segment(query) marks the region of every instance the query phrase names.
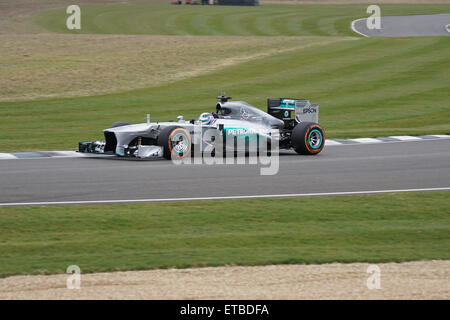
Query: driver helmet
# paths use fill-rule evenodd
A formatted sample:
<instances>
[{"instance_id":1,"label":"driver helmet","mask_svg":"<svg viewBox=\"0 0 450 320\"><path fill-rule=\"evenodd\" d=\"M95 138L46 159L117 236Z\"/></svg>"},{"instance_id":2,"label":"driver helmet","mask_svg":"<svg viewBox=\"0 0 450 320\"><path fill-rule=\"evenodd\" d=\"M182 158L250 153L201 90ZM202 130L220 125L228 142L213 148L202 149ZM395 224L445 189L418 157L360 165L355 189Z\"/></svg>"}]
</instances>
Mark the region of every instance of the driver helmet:
<instances>
[{"instance_id":1,"label":"driver helmet","mask_svg":"<svg viewBox=\"0 0 450 320\"><path fill-rule=\"evenodd\" d=\"M214 122L214 118L212 114L205 112L200 115L199 119L203 125L210 125Z\"/></svg>"}]
</instances>

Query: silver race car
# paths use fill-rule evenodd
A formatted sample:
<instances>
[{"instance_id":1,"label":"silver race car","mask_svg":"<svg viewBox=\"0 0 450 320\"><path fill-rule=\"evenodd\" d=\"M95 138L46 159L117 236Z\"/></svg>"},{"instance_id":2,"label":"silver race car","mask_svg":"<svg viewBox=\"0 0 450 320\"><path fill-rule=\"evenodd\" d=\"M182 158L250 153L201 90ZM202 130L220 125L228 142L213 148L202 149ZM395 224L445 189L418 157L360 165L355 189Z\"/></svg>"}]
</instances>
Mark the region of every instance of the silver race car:
<instances>
[{"instance_id":1,"label":"silver race car","mask_svg":"<svg viewBox=\"0 0 450 320\"><path fill-rule=\"evenodd\" d=\"M260 147L260 141L266 141L268 146L277 138L279 149L294 149L298 154L313 155L318 154L323 149L325 141L324 131L318 123L319 106L304 99L294 99L284 98L268 99L268 109L267 113L243 101L233 101L222 93L216 106L216 112L202 113L197 120L185 121L181 115L176 122L151 122L148 114L146 123L134 124L119 121L104 131L105 141L88 141L79 143L79 152L103 154L113 154L124 157L150 158L161 157L168 159L189 157L196 152L210 152L214 154L217 150L220 142L225 153L231 148L235 152L244 149L247 153L253 146Z\"/></svg>"}]
</instances>

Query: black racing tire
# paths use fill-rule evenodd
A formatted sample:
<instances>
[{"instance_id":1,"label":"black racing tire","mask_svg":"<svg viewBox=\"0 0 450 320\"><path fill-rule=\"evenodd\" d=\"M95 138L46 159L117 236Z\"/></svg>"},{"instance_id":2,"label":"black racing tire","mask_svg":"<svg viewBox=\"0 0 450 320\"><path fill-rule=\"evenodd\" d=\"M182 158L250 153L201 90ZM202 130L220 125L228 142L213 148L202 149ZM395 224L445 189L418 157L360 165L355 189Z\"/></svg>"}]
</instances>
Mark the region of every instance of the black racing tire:
<instances>
[{"instance_id":1,"label":"black racing tire","mask_svg":"<svg viewBox=\"0 0 450 320\"><path fill-rule=\"evenodd\" d=\"M117 122L113 124L108 128L114 128L124 126L130 125L130 123L126 122Z\"/></svg>"},{"instance_id":2,"label":"black racing tire","mask_svg":"<svg viewBox=\"0 0 450 320\"><path fill-rule=\"evenodd\" d=\"M313 155L317 154L321 152L324 146L325 142L325 134L323 129L318 123L308 122L304 122L296 125L293 130L291 136L291 144L294 149L298 154L307 155Z\"/></svg>"},{"instance_id":3,"label":"black racing tire","mask_svg":"<svg viewBox=\"0 0 450 320\"><path fill-rule=\"evenodd\" d=\"M192 147L192 141L190 133L185 129L181 127L177 126L170 126L162 129L157 139L157 145L162 146L163 148L163 154L164 158L168 160L174 159L179 159L188 157L191 155ZM179 142L181 142L181 147L178 152L173 148L175 145L173 139L178 139L177 136L180 138Z\"/></svg>"}]
</instances>

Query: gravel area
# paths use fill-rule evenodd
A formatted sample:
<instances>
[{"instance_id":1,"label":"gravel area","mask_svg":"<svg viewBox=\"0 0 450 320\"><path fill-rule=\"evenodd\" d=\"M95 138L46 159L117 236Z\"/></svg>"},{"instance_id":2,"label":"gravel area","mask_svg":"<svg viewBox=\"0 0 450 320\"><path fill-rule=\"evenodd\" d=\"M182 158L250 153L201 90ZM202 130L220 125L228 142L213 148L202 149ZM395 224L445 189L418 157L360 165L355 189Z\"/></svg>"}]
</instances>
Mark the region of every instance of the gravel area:
<instances>
[{"instance_id":1,"label":"gravel area","mask_svg":"<svg viewBox=\"0 0 450 320\"><path fill-rule=\"evenodd\" d=\"M380 289L367 289L367 279L370 275L366 270L371 264L366 263L307 265L274 265L249 267L231 266L207 268L154 270L88 274L81 275L81 288L69 290L66 286L67 274L44 276L16 276L0 279L0 299L450 299L450 260L435 260L414 262L377 264L380 269Z\"/></svg>"}]
</instances>

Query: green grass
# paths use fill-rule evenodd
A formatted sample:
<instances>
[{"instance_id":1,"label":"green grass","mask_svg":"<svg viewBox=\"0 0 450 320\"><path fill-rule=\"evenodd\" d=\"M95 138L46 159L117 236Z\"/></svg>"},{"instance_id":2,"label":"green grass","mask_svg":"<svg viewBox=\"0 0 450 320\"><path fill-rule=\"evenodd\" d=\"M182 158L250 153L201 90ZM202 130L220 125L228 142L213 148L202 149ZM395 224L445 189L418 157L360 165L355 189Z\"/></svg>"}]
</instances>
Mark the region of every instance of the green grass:
<instances>
[{"instance_id":1,"label":"green grass","mask_svg":"<svg viewBox=\"0 0 450 320\"><path fill-rule=\"evenodd\" d=\"M81 6L82 22L82 27L81 31L67 30L65 22L68 16L63 8L46 11L36 15L35 20L38 24L52 31L64 33L107 34L155 34L178 35L236 35L277 36L281 35L296 36L309 35L326 36L342 36L355 35L349 28L350 22L355 19L367 16L366 12L367 4L337 5L272 5L266 4L256 7L212 6L174 6L168 3L121 3L115 4L87 5ZM394 15L428 14L449 12L450 5L440 4L429 5L419 4L397 5L384 3L381 7L383 16Z\"/></svg>"},{"instance_id":2,"label":"green grass","mask_svg":"<svg viewBox=\"0 0 450 320\"><path fill-rule=\"evenodd\" d=\"M214 110L216 96L222 91L264 109L267 97L305 97L321 105L320 120L326 131L328 138L365 137L410 134L441 134L450 133L450 73L450 37L425 38L345 40L257 59L203 75L160 86L114 94L85 97L0 103L0 143L2 151L74 149L78 141L101 138L101 130L117 121L144 122L146 113L151 113L153 121L171 120L181 113L187 119L196 118L201 112Z\"/></svg>"},{"instance_id":3,"label":"green grass","mask_svg":"<svg viewBox=\"0 0 450 320\"><path fill-rule=\"evenodd\" d=\"M117 121L144 122L146 113L151 113L152 119L162 121L174 119L181 114L187 119L196 118L201 112L214 110L216 96L222 91L266 110L267 97L289 97L308 98L320 105L320 121L330 138L371 137L393 135L450 134L450 37L404 38L363 38L351 33L349 26L351 20L365 15L365 5L301 5L297 6L267 5L256 8L171 6L167 4L148 4L123 4L82 6L82 32L114 33L207 34L286 35L312 35L325 41L333 40L334 42L271 55L227 66L205 74L148 88L104 95L0 103L0 148L1 152L40 150L75 149L78 141L102 138L102 130ZM381 5L383 15L435 13L450 12L450 5ZM64 10L50 10L37 15L34 20L56 32L70 32L64 29ZM311 44L307 39L305 45Z\"/></svg>"},{"instance_id":4,"label":"green grass","mask_svg":"<svg viewBox=\"0 0 450 320\"><path fill-rule=\"evenodd\" d=\"M449 192L355 196L242 200L114 205L0 208L0 276L19 274L63 273L68 265L78 264L83 272L198 266L282 264L289 263L372 262L395 262L430 259L450 259L450 201Z\"/></svg>"}]
</instances>

